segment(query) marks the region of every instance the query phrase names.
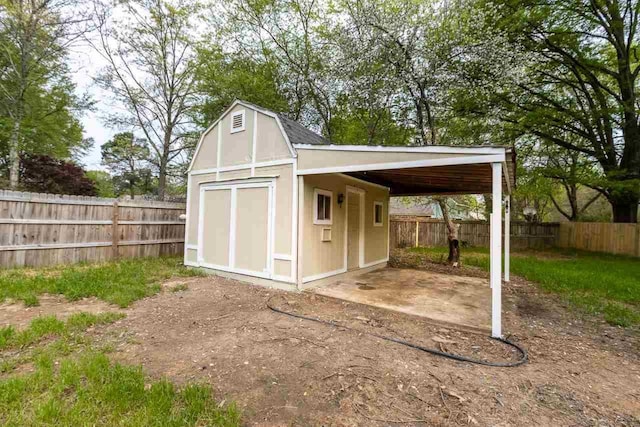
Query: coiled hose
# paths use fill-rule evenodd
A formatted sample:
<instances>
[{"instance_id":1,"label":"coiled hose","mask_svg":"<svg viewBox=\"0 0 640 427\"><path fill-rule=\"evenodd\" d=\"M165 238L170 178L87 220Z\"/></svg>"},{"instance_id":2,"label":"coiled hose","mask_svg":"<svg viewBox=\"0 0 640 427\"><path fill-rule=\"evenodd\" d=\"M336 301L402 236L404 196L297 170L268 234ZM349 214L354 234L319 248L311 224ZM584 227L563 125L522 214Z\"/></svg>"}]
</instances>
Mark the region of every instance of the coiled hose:
<instances>
[{"instance_id":1,"label":"coiled hose","mask_svg":"<svg viewBox=\"0 0 640 427\"><path fill-rule=\"evenodd\" d=\"M528 356L526 350L517 344L508 340L503 338L491 337L490 338L503 343L516 349L521 356L518 360L511 362L491 362L459 355L425 347L400 339L363 331L356 328L346 326L330 321L289 312L275 307L270 302L276 295L269 297L266 304L269 309L277 313L292 317L315 322L331 326L337 328L341 328L368 335L380 339L396 343L434 355L464 362L492 367L514 367L522 365L528 361Z\"/></svg>"}]
</instances>

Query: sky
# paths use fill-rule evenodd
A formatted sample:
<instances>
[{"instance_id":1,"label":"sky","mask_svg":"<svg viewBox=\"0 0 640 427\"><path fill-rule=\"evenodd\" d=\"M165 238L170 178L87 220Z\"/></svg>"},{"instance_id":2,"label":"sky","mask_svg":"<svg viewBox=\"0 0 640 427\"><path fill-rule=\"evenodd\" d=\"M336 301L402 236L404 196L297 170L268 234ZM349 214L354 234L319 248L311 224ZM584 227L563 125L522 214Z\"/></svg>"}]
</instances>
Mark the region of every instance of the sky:
<instances>
[{"instance_id":1,"label":"sky","mask_svg":"<svg viewBox=\"0 0 640 427\"><path fill-rule=\"evenodd\" d=\"M79 97L87 93L95 103L93 111L87 112L80 118L84 129L83 134L85 138L92 137L95 141L94 145L84 158L80 159L86 170L105 170L101 163L100 146L111 138L115 132L104 124L102 119L105 109L105 101L110 99L110 94L103 91L94 84L93 79L105 64L101 56L88 45L80 44L75 46L69 54L69 63L73 80L76 85L76 92Z\"/></svg>"}]
</instances>

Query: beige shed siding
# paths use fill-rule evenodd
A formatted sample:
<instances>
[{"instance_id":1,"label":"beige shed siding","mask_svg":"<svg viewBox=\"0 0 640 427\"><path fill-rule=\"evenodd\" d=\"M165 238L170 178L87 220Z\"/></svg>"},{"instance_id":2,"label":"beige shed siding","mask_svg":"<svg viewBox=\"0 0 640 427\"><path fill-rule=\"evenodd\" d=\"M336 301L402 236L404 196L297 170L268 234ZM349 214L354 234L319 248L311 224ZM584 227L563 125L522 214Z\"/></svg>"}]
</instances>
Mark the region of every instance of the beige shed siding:
<instances>
[{"instance_id":1,"label":"beige shed siding","mask_svg":"<svg viewBox=\"0 0 640 427\"><path fill-rule=\"evenodd\" d=\"M217 155L218 133L218 125L216 125L205 134L200 145L196 158L194 159L192 169L194 170L214 168L217 166Z\"/></svg>"},{"instance_id":2,"label":"beige shed siding","mask_svg":"<svg viewBox=\"0 0 640 427\"><path fill-rule=\"evenodd\" d=\"M413 152L408 153L394 152L369 152L347 151L298 149L298 170L323 168L347 166L389 163L409 161L415 161L459 157L466 155L460 154L419 153Z\"/></svg>"},{"instance_id":3,"label":"beige shed siding","mask_svg":"<svg viewBox=\"0 0 640 427\"><path fill-rule=\"evenodd\" d=\"M290 158L291 154L278 124L275 118L257 112L258 132L256 143L256 161L260 162Z\"/></svg>"},{"instance_id":4,"label":"beige shed siding","mask_svg":"<svg viewBox=\"0 0 640 427\"><path fill-rule=\"evenodd\" d=\"M189 176L188 204L187 213L188 216L185 240L186 245L197 245L199 205L200 189L200 183L214 181L216 176L215 172L210 174L206 174L193 176Z\"/></svg>"},{"instance_id":5,"label":"beige shed siding","mask_svg":"<svg viewBox=\"0 0 640 427\"><path fill-rule=\"evenodd\" d=\"M359 188L365 191L364 203L365 223L365 263L385 260L387 252L387 227L385 214L385 225L381 227L373 227L373 200L384 201L384 210L386 215L389 200L387 190L337 174L305 175L304 182L304 206L302 210L303 219L302 230L303 234L302 243L302 271L303 280L333 272L338 273L345 269L345 258L346 194L347 186ZM333 192L332 204L333 208L332 212L333 216L332 225L316 225L312 222L314 217L313 202L314 192L316 188ZM332 239L328 242L321 241L321 232L323 228L332 228ZM345 200L340 208L337 202L339 193L345 194Z\"/></svg>"},{"instance_id":6,"label":"beige shed siding","mask_svg":"<svg viewBox=\"0 0 640 427\"><path fill-rule=\"evenodd\" d=\"M274 252L277 254L291 255L292 232L293 186L293 165L280 165L275 166L255 168L255 176L279 176L275 179L276 187L276 199L275 208L276 212L275 221L275 245Z\"/></svg>"},{"instance_id":7,"label":"beige shed siding","mask_svg":"<svg viewBox=\"0 0 640 427\"><path fill-rule=\"evenodd\" d=\"M220 167L234 166L251 163L252 159L253 131L254 114L252 110L241 105L237 105L225 116L222 119L219 124L222 128L221 135L220 152ZM231 120L233 113L245 110L245 130L239 132L231 133Z\"/></svg>"},{"instance_id":8,"label":"beige shed siding","mask_svg":"<svg viewBox=\"0 0 640 427\"><path fill-rule=\"evenodd\" d=\"M188 248L186 250L186 261L190 262L191 263L196 263L197 261L197 250Z\"/></svg>"},{"instance_id":9,"label":"beige shed siding","mask_svg":"<svg viewBox=\"0 0 640 427\"><path fill-rule=\"evenodd\" d=\"M269 188L259 187L261 188L238 188L237 193L236 235L235 262L235 268L257 272L262 274L268 266L269 240Z\"/></svg>"},{"instance_id":10,"label":"beige shed siding","mask_svg":"<svg viewBox=\"0 0 640 427\"><path fill-rule=\"evenodd\" d=\"M386 260L387 255L388 235L388 216L389 198L387 190L376 187L367 188L365 195L365 212L365 255L364 260L366 265L378 261ZM374 202L383 202L383 226L374 226Z\"/></svg>"},{"instance_id":11,"label":"beige shed siding","mask_svg":"<svg viewBox=\"0 0 640 427\"><path fill-rule=\"evenodd\" d=\"M248 178L251 176L251 171L249 166L248 168L244 169L231 171L221 172L219 174L219 180L221 181L233 179L237 179Z\"/></svg>"},{"instance_id":12,"label":"beige shed siding","mask_svg":"<svg viewBox=\"0 0 640 427\"><path fill-rule=\"evenodd\" d=\"M274 274L281 277L290 277L291 275L291 261L284 260L280 260L276 259L275 261L274 259Z\"/></svg>"},{"instance_id":13,"label":"beige shed siding","mask_svg":"<svg viewBox=\"0 0 640 427\"><path fill-rule=\"evenodd\" d=\"M231 200L231 190L208 190L204 192L204 214L203 227L202 258L205 263L223 266L229 266L229 241L231 218L230 214Z\"/></svg>"}]
</instances>

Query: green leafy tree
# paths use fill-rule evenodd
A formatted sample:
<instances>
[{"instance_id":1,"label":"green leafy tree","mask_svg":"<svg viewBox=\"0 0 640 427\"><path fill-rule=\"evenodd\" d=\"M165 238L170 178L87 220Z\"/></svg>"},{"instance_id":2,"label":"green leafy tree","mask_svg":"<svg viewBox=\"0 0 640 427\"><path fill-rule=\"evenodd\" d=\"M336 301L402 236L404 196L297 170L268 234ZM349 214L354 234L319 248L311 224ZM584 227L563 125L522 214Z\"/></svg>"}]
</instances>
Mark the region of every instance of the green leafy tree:
<instances>
[{"instance_id":1,"label":"green leafy tree","mask_svg":"<svg viewBox=\"0 0 640 427\"><path fill-rule=\"evenodd\" d=\"M640 69L638 58L638 22L640 7L637 1L630 1L502 0L497 2L482 2L483 8L496 18L488 20L486 34L495 34L496 28L506 35L512 47L511 51L523 58L517 77L502 87L493 87L489 97L490 111L519 132L595 160L602 178L596 187L612 204L614 222L637 222L638 206L640 199L640 128L638 104L638 76ZM497 73L487 78L499 81L503 80Z\"/></svg>"},{"instance_id":2,"label":"green leafy tree","mask_svg":"<svg viewBox=\"0 0 640 427\"><path fill-rule=\"evenodd\" d=\"M97 5L95 21L99 40L91 43L107 64L96 81L102 88L112 93L125 107L126 114L113 114L107 119L116 127L134 128L146 138L150 148L149 160L158 176L157 194L160 199L164 199L172 165L178 162L184 163L188 144L194 140L189 137L194 130L193 111L197 98L195 78L198 66L195 49L194 18L199 10L196 2L187 0L170 3L162 0L127 0L117 3L116 7L109 3Z\"/></svg>"},{"instance_id":3,"label":"green leafy tree","mask_svg":"<svg viewBox=\"0 0 640 427\"><path fill-rule=\"evenodd\" d=\"M71 157L75 148L83 146L82 129L76 115L78 111L88 106L86 100L80 100L73 95L74 87L70 80L66 60L69 47L87 30L82 2L75 0L0 0L0 100L0 148L4 165L8 171L10 187L17 188L20 178L19 169L21 153L36 153L61 157Z\"/></svg>"},{"instance_id":4,"label":"green leafy tree","mask_svg":"<svg viewBox=\"0 0 640 427\"><path fill-rule=\"evenodd\" d=\"M197 85L197 90L202 99L196 108L197 120L201 127L206 127L219 117L228 106L236 99L241 99L278 112L289 112L289 103L286 95L281 87L281 78L277 65L267 58L261 58L257 59L242 55L225 54L217 44L202 43L198 51L198 63L201 64L196 75Z\"/></svg>"},{"instance_id":5,"label":"green leafy tree","mask_svg":"<svg viewBox=\"0 0 640 427\"><path fill-rule=\"evenodd\" d=\"M112 198L116 197L116 193L111 175L107 172L98 170L91 170L86 172L86 176L91 180L92 180L96 189L97 196L107 198Z\"/></svg>"},{"instance_id":6,"label":"green leafy tree","mask_svg":"<svg viewBox=\"0 0 640 427\"><path fill-rule=\"evenodd\" d=\"M126 132L117 134L109 141L102 145L101 149L102 157L102 163L111 171L116 189L116 192L125 191L129 194L132 199L135 197L136 191L140 189L144 192L149 191L149 183L151 179L151 174L149 169L144 166L148 164L150 152L145 140L137 138L130 132Z\"/></svg>"}]
</instances>

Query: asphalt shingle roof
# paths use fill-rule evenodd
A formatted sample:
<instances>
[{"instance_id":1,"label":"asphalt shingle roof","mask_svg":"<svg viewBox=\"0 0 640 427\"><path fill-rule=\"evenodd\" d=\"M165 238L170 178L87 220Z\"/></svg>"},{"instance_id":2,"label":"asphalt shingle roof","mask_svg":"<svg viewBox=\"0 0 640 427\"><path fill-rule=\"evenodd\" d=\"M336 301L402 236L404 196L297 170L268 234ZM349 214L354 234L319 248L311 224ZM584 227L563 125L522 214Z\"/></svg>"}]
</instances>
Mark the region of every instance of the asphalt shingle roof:
<instances>
[{"instance_id":1,"label":"asphalt shingle roof","mask_svg":"<svg viewBox=\"0 0 640 427\"><path fill-rule=\"evenodd\" d=\"M293 144L327 145L332 144L329 140L308 129L297 122L288 118L281 114L277 114L280 120L289 140Z\"/></svg>"}]
</instances>

